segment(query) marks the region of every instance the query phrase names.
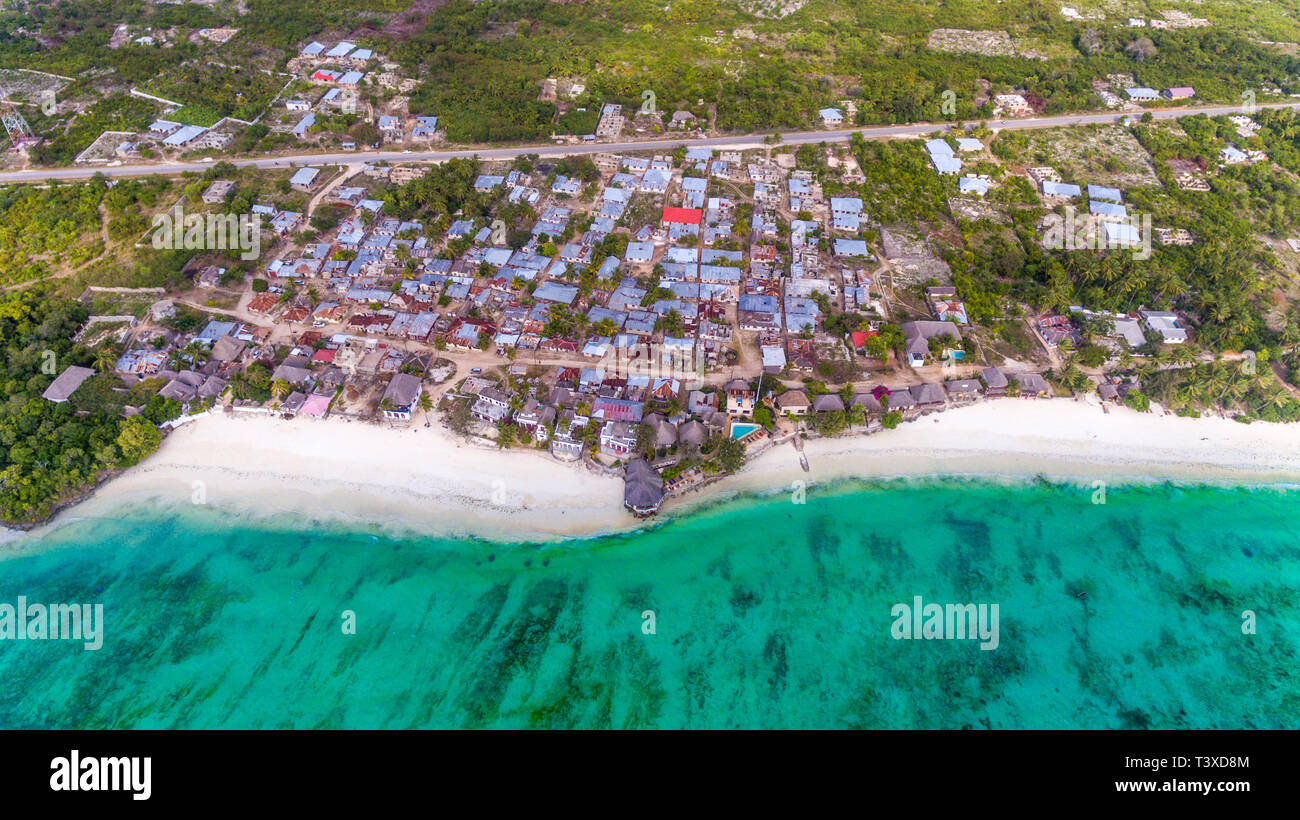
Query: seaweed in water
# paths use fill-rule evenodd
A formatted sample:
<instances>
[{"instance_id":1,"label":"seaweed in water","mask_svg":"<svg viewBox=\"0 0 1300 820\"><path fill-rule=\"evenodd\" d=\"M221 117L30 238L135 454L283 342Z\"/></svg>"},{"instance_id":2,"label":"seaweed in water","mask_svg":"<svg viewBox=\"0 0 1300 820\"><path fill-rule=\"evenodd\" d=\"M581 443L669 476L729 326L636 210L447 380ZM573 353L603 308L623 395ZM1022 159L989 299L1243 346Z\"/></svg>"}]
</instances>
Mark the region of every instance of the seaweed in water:
<instances>
[{"instance_id":1,"label":"seaweed in water","mask_svg":"<svg viewBox=\"0 0 1300 820\"><path fill-rule=\"evenodd\" d=\"M732 594L730 598L730 603L737 618L743 618L747 613L751 609L761 602L761 598L752 590L742 585L733 588Z\"/></svg>"},{"instance_id":2,"label":"seaweed in water","mask_svg":"<svg viewBox=\"0 0 1300 820\"><path fill-rule=\"evenodd\" d=\"M774 697L785 688L788 671L787 654L787 637L783 631L778 630L770 634L766 640L763 651L763 659L772 665L772 674L769 678L769 692Z\"/></svg>"}]
</instances>

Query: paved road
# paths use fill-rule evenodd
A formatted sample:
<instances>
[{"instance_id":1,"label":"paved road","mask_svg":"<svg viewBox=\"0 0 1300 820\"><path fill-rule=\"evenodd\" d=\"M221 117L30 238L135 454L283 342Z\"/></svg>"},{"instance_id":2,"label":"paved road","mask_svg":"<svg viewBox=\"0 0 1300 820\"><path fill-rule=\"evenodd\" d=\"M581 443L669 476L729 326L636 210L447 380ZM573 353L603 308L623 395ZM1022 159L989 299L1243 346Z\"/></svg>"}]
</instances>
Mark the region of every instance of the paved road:
<instances>
[{"instance_id":1,"label":"paved road","mask_svg":"<svg viewBox=\"0 0 1300 820\"><path fill-rule=\"evenodd\" d=\"M443 161L454 158L511 159L528 152L547 157L569 156L602 152L670 151L682 145L721 148L763 147L765 134L755 134L694 139L687 138L569 145L540 145L462 150L421 151L372 151L329 153L313 153L253 159L230 160L235 166L266 168L386 161L390 162ZM111 178L155 174L174 175L189 171L203 172L211 163L189 162L107 167L42 168L0 174L0 184L84 179L100 173ZM858 132L868 139L917 136L951 128L951 123L924 123L835 130L823 130L781 133L781 142L786 145L847 141ZM1116 123L1124 117L1141 115L1104 112L1017 119L985 121L993 130L1023 130L1087 124ZM1242 113L1241 106L1220 106L1151 109L1154 119L1167 119L1198 114L1213 116ZM1300 109L1300 102L1262 104L1257 107Z\"/></svg>"}]
</instances>

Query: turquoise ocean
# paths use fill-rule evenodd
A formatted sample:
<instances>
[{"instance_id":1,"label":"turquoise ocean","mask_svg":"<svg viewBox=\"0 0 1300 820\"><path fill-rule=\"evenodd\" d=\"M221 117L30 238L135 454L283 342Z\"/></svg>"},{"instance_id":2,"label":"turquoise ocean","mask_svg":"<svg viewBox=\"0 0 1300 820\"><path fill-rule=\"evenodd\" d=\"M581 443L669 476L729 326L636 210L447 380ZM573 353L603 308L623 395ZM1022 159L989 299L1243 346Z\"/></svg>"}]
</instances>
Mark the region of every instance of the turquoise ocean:
<instances>
[{"instance_id":1,"label":"turquoise ocean","mask_svg":"<svg viewBox=\"0 0 1300 820\"><path fill-rule=\"evenodd\" d=\"M203 507L133 506L110 518L69 520L40 538L21 538L0 556L0 603L103 603L106 635L98 652L71 641L0 640L0 728L364 728L449 727L664 728L1255 728L1300 726L1300 489L1161 484L1111 485L1101 505L1087 483L932 479L849 481L812 488L801 505L788 494L733 498L660 519L635 532L558 542L515 543L409 534L282 516L251 520ZM998 604L999 647L985 652L972 640L895 640L890 609L917 596L934 603ZM1242 630L1249 610L1254 634Z\"/></svg>"}]
</instances>

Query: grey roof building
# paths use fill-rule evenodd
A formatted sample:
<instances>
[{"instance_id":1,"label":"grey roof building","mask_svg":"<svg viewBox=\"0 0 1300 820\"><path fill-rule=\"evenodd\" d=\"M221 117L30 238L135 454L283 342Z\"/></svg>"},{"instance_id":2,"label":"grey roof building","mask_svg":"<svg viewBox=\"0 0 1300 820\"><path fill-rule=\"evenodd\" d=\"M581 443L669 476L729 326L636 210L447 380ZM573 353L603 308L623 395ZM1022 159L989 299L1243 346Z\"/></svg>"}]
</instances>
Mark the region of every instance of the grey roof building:
<instances>
[{"instance_id":1,"label":"grey roof building","mask_svg":"<svg viewBox=\"0 0 1300 820\"><path fill-rule=\"evenodd\" d=\"M946 401L945 393L939 385L934 383L924 383L911 387L911 393L918 406L926 406L943 405Z\"/></svg>"},{"instance_id":2,"label":"grey roof building","mask_svg":"<svg viewBox=\"0 0 1300 820\"><path fill-rule=\"evenodd\" d=\"M285 399L279 409L281 412L295 414L302 408L308 396L300 391L292 391Z\"/></svg>"},{"instance_id":3,"label":"grey roof building","mask_svg":"<svg viewBox=\"0 0 1300 820\"><path fill-rule=\"evenodd\" d=\"M221 395L225 390L227 386L227 381L217 376L213 375L208 377L198 389L197 396L204 398L215 398Z\"/></svg>"},{"instance_id":4,"label":"grey roof building","mask_svg":"<svg viewBox=\"0 0 1300 820\"><path fill-rule=\"evenodd\" d=\"M855 395L852 402L853 406L862 406L865 412L880 414L882 411L882 406L875 396L870 393L860 393Z\"/></svg>"},{"instance_id":5,"label":"grey roof building","mask_svg":"<svg viewBox=\"0 0 1300 820\"><path fill-rule=\"evenodd\" d=\"M42 394L43 398L55 403L61 403L67 401L70 397L94 372L91 368L76 366L69 366L50 384Z\"/></svg>"},{"instance_id":6,"label":"grey roof building","mask_svg":"<svg viewBox=\"0 0 1300 820\"><path fill-rule=\"evenodd\" d=\"M305 383L309 381L311 377L310 371L303 367L290 364L286 362L278 366L275 370L272 375L273 380L282 379L291 385L297 385Z\"/></svg>"},{"instance_id":7,"label":"grey roof building","mask_svg":"<svg viewBox=\"0 0 1300 820\"><path fill-rule=\"evenodd\" d=\"M978 380L970 379L963 379L959 380L949 380L944 383L944 387L948 395L955 400L973 398L979 394L981 388L981 384Z\"/></svg>"},{"instance_id":8,"label":"grey roof building","mask_svg":"<svg viewBox=\"0 0 1300 820\"><path fill-rule=\"evenodd\" d=\"M885 405L886 409L890 411L911 409L917 407L917 402L913 391L916 389L899 388L890 391L887 404Z\"/></svg>"},{"instance_id":9,"label":"grey roof building","mask_svg":"<svg viewBox=\"0 0 1300 820\"><path fill-rule=\"evenodd\" d=\"M721 411L713 411L713 412L702 414L703 422L710 428L716 431L721 431L726 430L730 420L729 416L725 413Z\"/></svg>"},{"instance_id":10,"label":"grey roof building","mask_svg":"<svg viewBox=\"0 0 1300 820\"><path fill-rule=\"evenodd\" d=\"M168 382L163 388L159 390L158 395L167 399L172 399L184 403L193 399L197 394L197 387L186 383L178 378L175 378Z\"/></svg>"},{"instance_id":11,"label":"grey roof building","mask_svg":"<svg viewBox=\"0 0 1300 820\"><path fill-rule=\"evenodd\" d=\"M990 395L1001 395L1005 394L1008 384L1008 380L1005 374L997 367L990 367L982 370L981 377L986 387L986 392Z\"/></svg>"},{"instance_id":12,"label":"grey roof building","mask_svg":"<svg viewBox=\"0 0 1300 820\"><path fill-rule=\"evenodd\" d=\"M806 413L811 404L806 394L802 390L792 389L783 393L776 398L775 403L780 411L796 414Z\"/></svg>"},{"instance_id":13,"label":"grey roof building","mask_svg":"<svg viewBox=\"0 0 1300 820\"><path fill-rule=\"evenodd\" d=\"M845 408L843 400L837 395L828 393L816 396L813 400L812 407L815 412L843 411Z\"/></svg>"},{"instance_id":14,"label":"grey roof building","mask_svg":"<svg viewBox=\"0 0 1300 820\"><path fill-rule=\"evenodd\" d=\"M222 336L213 342L209 358L218 362L232 362L238 360L248 343L233 336Z\"/></svg>"},{"instance_id":15,"label":"grey roof building","mask_svg":"<svg viewBox=\"0 0 1300 820\"><path fill-rule=\"evenodd\" d=\"M1032 396L1050 396L1051 392L1050 386L1046 380L1041 374L1035 373L1023 373L1016 376L1020 384L1020 391L1021 395Z\"/></svg>"},{"instance_id":16,"label":"grey roof building","mask_svg":"<svg viewBox=\"0 0 1300 820\"><path fill-rule=\"evenodd\" d=\"M911 365L916 366L923 364L925 356L929 354L929 339L949 335L957 342L962 338L960 331L954 323L946 321L914 321L905 323L901 327L906 340L906 351Z\"/></svg>"},{"instance_id":17,"label":"grey roof building","mask_svg":"<svg viewBox=\"0 0 1300 820\"><path fill-rule=\"evenodd\" d=\"M708 436L708 431L704 424L696 420L693 420L682 423L678 429L678 439L680 443L696 446L702 445Z\"/></svg>"},{"instance_id":18,"label":"grey roof building","mask_svg":"<svg viewBox=\"0 0 1300 820\"><path fill-rule=\"evenodd\" d=\"M409 419L415 403L419 398L422 390L422 383L421 379L413 375L405 373L397 373L391 378L380 401L389 400L391 407L383 409L386 417L393 418Z\"/></svg>"},{"instance_id":19,"label":"grey roof building","mask_svg":"<svg viewBox=\"0 0 1300 820\"><path fill-rule=\"evenodd\" d=\"M654 429L656 436L656 447L668 447L677 443L678 437L678 429L676 425L669 421L662 414L656 413L647 414L641 421Z\"/></svg>"},{"instance_id":20,"label":"grey roof building","mask_svg":"<svg viewBox=\"0 0 1300 820\"><path fill-rule=\"evenodd\" d=\"M657 511L663 500L663 480L649 465L644 459L639 458L629 462L625 471L625 485L624 502L627 509L637 516L648 516Z\"/></svg>"}]
</instances>

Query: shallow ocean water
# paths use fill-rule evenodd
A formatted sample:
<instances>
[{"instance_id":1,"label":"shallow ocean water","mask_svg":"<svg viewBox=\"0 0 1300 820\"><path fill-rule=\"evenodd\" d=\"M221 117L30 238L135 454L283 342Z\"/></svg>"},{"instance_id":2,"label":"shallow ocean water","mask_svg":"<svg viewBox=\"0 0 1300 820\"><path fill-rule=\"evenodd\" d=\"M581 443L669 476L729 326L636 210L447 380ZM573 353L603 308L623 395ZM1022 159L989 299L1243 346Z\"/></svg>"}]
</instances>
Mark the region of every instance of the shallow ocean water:
<instances>
[{"instance_id":1,"label":"shallow ocean water","mask_svg":"<svg viewBox=\"0 0 1300 820\"><path fill-rule=\"evenodd\" d=\"M1300 492L1284 487L1244 488L1166 484L1110 486L1104 504L1094 504L1092 486L1038 481L844 481L809 491L801 505L788 494L733 499L664 520L633 533L545 544L406 536L302 519L238 519L204 507L135 507L114 518L74 521L0 559L0 602L104 603L104 647L90 652L74 641L0 640L0 727L124 728L686 727L1041 728L1294 728L1300 724L1300 675L1296 675L1300 611ZM973 640L894 640L891 607L920 595L926 602L999 604L999 647L985 652ZM1243 634L1243 611L1254 612L1256 634ZM343 634L344 611L355 614L356 635Z\"/></svg>"}]
</instances>

